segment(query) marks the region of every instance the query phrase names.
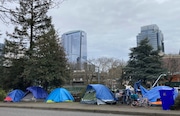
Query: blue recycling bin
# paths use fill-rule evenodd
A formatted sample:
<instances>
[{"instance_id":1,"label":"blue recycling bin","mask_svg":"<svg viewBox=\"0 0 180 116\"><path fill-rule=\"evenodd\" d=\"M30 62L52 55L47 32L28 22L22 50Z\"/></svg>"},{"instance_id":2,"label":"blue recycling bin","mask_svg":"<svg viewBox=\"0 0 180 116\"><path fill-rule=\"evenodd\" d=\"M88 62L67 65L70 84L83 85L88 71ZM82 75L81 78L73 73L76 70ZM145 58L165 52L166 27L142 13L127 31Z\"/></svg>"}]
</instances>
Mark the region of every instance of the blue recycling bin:
<instances>
[{"instance_id":1,"label":"blue recycling bin","mask_svg":"<svg viewBox=\"0 0 180 116\"><path fill-rule=\"evenodd\" d=\"M162 109L165 110L170 110L170 108L173 104L174 106L174 101L173 94L174 96L173 92L174 94L174 89L170 90L159 90L162 103Z\"/></svg>"}]
</instances>

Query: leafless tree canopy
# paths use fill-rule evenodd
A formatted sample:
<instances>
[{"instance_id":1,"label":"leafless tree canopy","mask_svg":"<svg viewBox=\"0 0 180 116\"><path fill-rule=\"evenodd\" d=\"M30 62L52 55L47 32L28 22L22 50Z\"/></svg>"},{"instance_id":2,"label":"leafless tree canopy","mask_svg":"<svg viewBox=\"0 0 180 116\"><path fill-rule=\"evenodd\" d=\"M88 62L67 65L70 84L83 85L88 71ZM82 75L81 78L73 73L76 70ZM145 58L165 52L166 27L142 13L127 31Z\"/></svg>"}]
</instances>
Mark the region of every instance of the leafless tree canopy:
<instances>
[{"instance_id":1,"label":"leafless tree canopy","mask_svg":"<svg viewBox=\"0 0 180 116\"><path fill-rule=\"evenodd\" d=\"M114 84L112 83L115 81L121 78L122 74L122 70L126 64L125 61L118 59L113 58L101 57L102 58L88 60L93 64L97 66L95 67L99 67L100 73L100 77L101 83L103 83L109 87L112 88ZM117 82L118 86L120 83L118 84Z\"/></svg>"},{"instance_id":2,"label":"leafless tree canopy","mask_svg":"<svg viewBox=\"0 0 180 116\"><path fill-rule=\"evenodd\" d=\"M163 58L163 63L164 61L163 65L164 63L164 67L168 69L168 72L172 73L170 74L175 74L176 72L180 72L180 56L178 55L170 55L168 56Z\"/></svg>"},{"instance_id":3,"label":"leafless tree canopy","mask_svg":"<svg viewBox=\"0 0 180 116\"><path fill-rule=\"evenodd\" d=\"M19 4L19 0L0 0L0 20L5 23L7 24L9 21L8 19L10 18L10 14L14 11L13 8L10 8L6 6L9 4L14 5L15 8L17 4L18 6ZM51 3L51 8L57 8L66 0L46 0L46 2Z\"/></svg>"}]
</instances>

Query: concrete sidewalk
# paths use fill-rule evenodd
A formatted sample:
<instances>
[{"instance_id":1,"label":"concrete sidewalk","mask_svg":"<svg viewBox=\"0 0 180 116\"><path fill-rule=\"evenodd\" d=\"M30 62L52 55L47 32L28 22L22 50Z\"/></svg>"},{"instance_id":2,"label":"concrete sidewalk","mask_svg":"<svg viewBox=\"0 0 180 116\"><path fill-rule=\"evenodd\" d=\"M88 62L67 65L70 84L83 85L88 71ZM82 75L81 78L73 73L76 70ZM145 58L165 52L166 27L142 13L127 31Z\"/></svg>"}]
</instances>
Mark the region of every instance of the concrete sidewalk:
<instances>
[{"instance_id":1,"label":"concrete sidewalk","mask_svg":"<svg viewBox=\"0 0 180 116\"><path fill-rule=\"evenodd\" d=\"M72 111L89 112L103 113L120 114L135 115L152 116L180 116L180 111L166 110L162 110L162 108L160 107L152 107L152 106L147 108L143 107L133 107L126 105L119 104L115 105L98 105L86 104L82 104L78 102L60 103L51 103L33 102L25 102L11 103L7 103L1 102L0 105L0 107L18 108L24 108L37 109L54 110Z\"/></svg>"}]
</instances>

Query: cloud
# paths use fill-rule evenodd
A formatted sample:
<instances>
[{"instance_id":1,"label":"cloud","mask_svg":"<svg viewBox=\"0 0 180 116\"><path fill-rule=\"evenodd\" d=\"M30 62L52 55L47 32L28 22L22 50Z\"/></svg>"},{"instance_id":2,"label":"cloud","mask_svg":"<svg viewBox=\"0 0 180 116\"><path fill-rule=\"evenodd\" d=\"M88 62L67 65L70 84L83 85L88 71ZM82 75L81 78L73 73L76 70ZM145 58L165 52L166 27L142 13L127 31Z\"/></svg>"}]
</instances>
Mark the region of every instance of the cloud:
<instances>
[{"instance_id":1,"label":"cloud","mask_svg":"<svg viewBox=\"0 0 180 116\"><path fill-rule=\"evenodd\" d=\"M164 35L165 51L167 54L172 53L179 53L180 45L180 38L179 40L180 34L180 25L179 21L180 17L179 13L180 11L180 0L65 0L60 6L59 8L51 9L48 14L52 17L55 28L60 31L60 35L66 32L73 30L84 30L87 34L87 40L88 44L87 46L88 54L88 58L96 58L104 56L117 58L121 59L128 60L128 55L130 52L129 48L136 47L136 37L140 31L141 26L152 24L157 24Z\"/></svg>"}]
</instances>

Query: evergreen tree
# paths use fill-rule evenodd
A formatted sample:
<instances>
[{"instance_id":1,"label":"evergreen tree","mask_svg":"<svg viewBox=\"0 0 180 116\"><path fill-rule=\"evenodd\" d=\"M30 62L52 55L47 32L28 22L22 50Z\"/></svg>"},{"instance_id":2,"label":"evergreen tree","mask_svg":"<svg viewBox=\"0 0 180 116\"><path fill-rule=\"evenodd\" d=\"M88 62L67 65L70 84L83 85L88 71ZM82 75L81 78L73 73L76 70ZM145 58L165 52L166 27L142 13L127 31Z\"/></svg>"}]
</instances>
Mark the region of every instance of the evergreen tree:
<instances>
[{"instance_id":1,"label":"evergreen tree","mask_svg":"<svg viewBox=\"0 0 180 116\"><path fill-rule=\"evenodd\" d=\"M5 45L3 51L3 55L1 63L1 77L0 75L1 81L1 86L6 90L17 88L25 89L24 87L25 83L22 78L21 74L23 71L25 63L25 60L20 43L17 40L16 42L12 40L12 41L5 39Z\"/></svg>"},{"instance_id":2,"label":"evergreen tree","mask_svg":"<svg viewBox=\"0 0 180 116\"><path fill-rule=\"evenodd\" d=\"M131 51L130 55L129 53L130 58L127 65L124 70L126 72L125 74L126 78L131 78L132 81L135 82L139 80L141 80L145 85L147 81L151 81L152 82L161 74L165 72L165 69L162 68L162 56L159 55L159 50L153 50L152 46L149 43L148 39L145 39L141 41L139 46L130 49Z\"/></svg>"},{"instance_id":3,"label":"evergreen tree","mask_svg":"<svg viewBox=\"0 0 180 116\"><path fill-rule=\"evenodd\" d=\"M43 35L46 32L44 31L48 32L51 25L51 17L48 16L47 13L49 9L52 2L50 1L52 0L19 0L19 8L16 8L16 9L15 13L12 13L13 17L11 20L17 26L14 31L14 33L10 35L11 37L19 39L22 39L29 45L27 54L30 58L33 53L34 49L34 44L38 39L38 37ZM18 16L17 14L18 12Z\"/></svg>"},{"instance_id":4,"label":"evergreen tree","mask_svg":"<svg viewBox=\"0 0 180 116\"><path fill-rule=\"evenodd\" d=\"M63 85L66 81L67 80L69 80L69 74L67 70L67 61L65 57L64 49L63 48L59 42L59 40L58 36L55 31L53 26L52 25L52 29L47 33L39 37L39 38L35 45L36 45L36 50L34 54L29 61L29 65L27 65L26 70L25 72L27 76L30 76L29 80L30 79L35 80L35 84L38 85L42 85L47 89L48 85L50 87L59 87Z\"/></svg>"},{"instance_id":5,"label":"evergreen tree","mask_svg":"<svg viewBox=\"0 0 180 116\"><path fill-rule=\"evenodd\" d=\"M16 8L16 11L13 11L11 21L15 26L13 34L8 33L9 38L6 42L5 47L5 51L4 64L6 63L4 70L4 82L9 79L10 80L13 78L16 83L10 83L13 85L7 85L7 88L12 86L22 85L24 88L28 86L37 84L38 85L42 85L47 87L51 83L55 84L55 86L59 86L63 84L66 77L68 77L66 69L66 61L64 51L58 42L58 38L51 21L51 17L47 15L47 13L52 3L52 0L19 0L19 4L20 6ZM15 76L13 75L18 74Z\"/></svg>"}]
</instances>

